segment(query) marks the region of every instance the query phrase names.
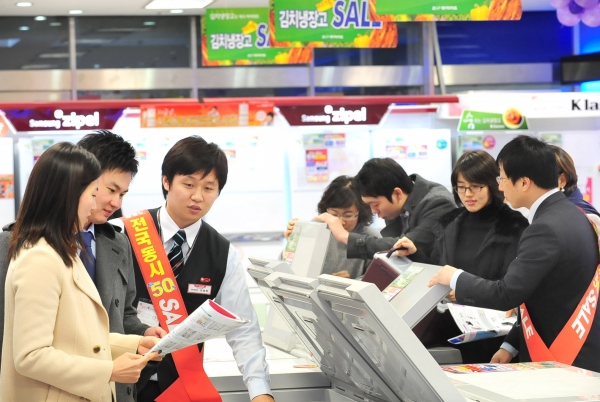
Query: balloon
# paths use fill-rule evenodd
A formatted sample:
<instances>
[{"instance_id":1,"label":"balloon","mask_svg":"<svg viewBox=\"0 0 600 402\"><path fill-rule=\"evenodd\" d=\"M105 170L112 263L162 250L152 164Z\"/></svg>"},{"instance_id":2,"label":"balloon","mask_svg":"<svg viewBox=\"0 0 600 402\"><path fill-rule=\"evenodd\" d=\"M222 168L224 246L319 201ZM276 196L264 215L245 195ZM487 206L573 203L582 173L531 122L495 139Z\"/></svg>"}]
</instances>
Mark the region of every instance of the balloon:
<instances>
[{"instance_id":1,"label":"balloon","mask_svg":"<svg viewBox=\"0 0 600 402\"><path fill-rule=\"evenodd\" d=\"M561 8L567 6L571 0L550 0L550 4L555 8Z\"/></svg>"},{"instance_id":2,"label":"balloon","mask_svg":"<svg viewBox=\"0 0 600 402\"><path fill-rule=\"evenodd\" d=\"M557 17L560 23L566 26L574 26L581 21L581 14L572 14L568 7L565 7L557 9Z\"/></svg>"},{"instance_id":3,"label":"balloon","mask_svg":"<svg viewBox=\"0 0 600 402\"><path fill-rule=\"evenodd\" d=\"M571 1L568 6L569 11L573 14L581 14L584 10L584 8L580 6L576 3L573 1Z\"/></svg>"},{"instance_id":4,"label":"balloon","mask_svg":"<svg viewBox=\"0 0 600 402\"><path fill-rule=\"evenodd\" d=\"M590 27L596 27L600 26L600 5L597 5L596 7L589 10L586 10L583 14L582 18L582 22L586 25Z\"/></svg>"},{"instance_id":5,"label":"balloon","mask_svg":"<svg viewBox=\"0 0 600 402\"><path fill-rule=\"evenodd\" d=\"M574 0L575 3L581 7L585 9L590 9L598 5L598 0Z\"/></svg>"}]
</instances>

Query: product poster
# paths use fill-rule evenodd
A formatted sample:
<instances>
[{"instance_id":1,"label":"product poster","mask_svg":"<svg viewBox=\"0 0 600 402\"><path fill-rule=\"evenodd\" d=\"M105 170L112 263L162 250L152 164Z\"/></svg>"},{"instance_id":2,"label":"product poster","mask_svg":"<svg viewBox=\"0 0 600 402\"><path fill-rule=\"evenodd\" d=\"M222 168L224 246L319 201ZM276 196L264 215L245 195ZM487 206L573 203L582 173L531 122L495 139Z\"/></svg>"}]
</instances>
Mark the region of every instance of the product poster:
<instances>
[{"instance_id":1,"label":"product poster","mask_svg":"<svg viewBox=\"0 0 600 402\"><path fill-rule=\"evenodd\" d=\"M294 0L271 0L271 23L274 28L275 46L292 47L338 47L361 48L393 48L397 46L398 40L397 26L394 22L378 21L368 0Z\"/></svg>"},{"instance_id":2,"label":"product poster","mask_svg":"<svg viewBox=\"0 0 600 402\"><path fill-rule=\"evenodd\" d=\"M306 151L305 161L306 173L306 180L308 183L321 182L329 182L328 149L310 149Z\"/></svg>"},{"instance_id":3,"label":"product poster","mask_svg":"<svg viewBox=\"0 0 600 402\"><path fill-rule=\"evenodd\" d=\"M14 174L0 174L0 199L14 199Z\"/></svg>"},{"instance_id":4,"label":"product poster","mask_svg":"<svg viewBox=\"0 0 600 402\"><path fill-rule=\"evenodd\" d=\"M591 204L593 204L593 195L592 182L592 178L588 176L584 190L583 195L584 200Z\"/></svg>"},{"instance_id":5,"label":"product poster","mask_svg":"<svg viewBox=\"0 0 600 402\"><path fill-rule=\"evenodd\" d=\"M371 4L375 5L376 14L381 18L385 18L389 20L402 22L413 21L453 21L460 20L467 21L504 20L520 20L522 15L522 0L433 0L411 1L385 0L371 0Z\"/></svg>"},{"instance_id":6,"label":"product poster","mask_svg":"<svg viewBox=\"0 0 600 402\"><path fill-rule=\"evenodd\" d=\"M407 159L427 159L428 155L427 145L386 145L386 156L393 159L399 161Z\"/></svg>"},{"instance_id":7,"label":"product poster","mask_svg":"<svg viewBox=\"0 0 600 402\"><path fill-rule=\"evenodd\" d=\"M340 133L334 134L307 134L303 136L303 144L305 148L316 147L339 148L344 148L346 145L346 134Z\"/></svg>"},{"instance_id":8,"label":"product poster","mask_svg":"<svg viewBox=\"0 0 600 402\"><path fill-rule=\"evenodd\" d=\"M54 145L54 140L52 139L34 139L32 140L33 162L35 163L43 153L46 150L53 145Z\"/></svg>"},{"instance_id":9,"label":"product poster","mask_svg":"<svg viewBox=\"0 0 600 402\"><path fill-rule=\"evenodd\" d=\"M302 227L298 225L294 227L294 228L288 239L284 252L282 254L283 260L287 262L291 266L293 261L298 244Z\"/></svg>"},{"instance_id":10,"label":"product poster","mask_svg":"<svg viewBox=\"0 0 600 402\"><path fill-rule=\"evenodd\" d=\"M312 59L312 49L295 47L285 48L281 47L277 48L271 46L271 34L269 24L269 7L262 8L229 8L225 9L215 8L206 10L206 15L202 17L201 23L202 35L202 65L207 66L249 65L264 64L303 64L310 63Z\"/></svg>"},{"instance_id":11,"label":"product poster","mask_svg":"<svg viewBox=\"0 0 600 402\"><path fill-rule=\"evenodd\" d=\"M142 128L167 127L213 127L236 126L266 126L272 124L274 115L273 103L257 101L245 103L227 103L187 105L171 105L167 106L155 105L140 105L141 117L140 123Z\"/></svg>"},{"instance_id":12,"label":"product poster","mask_svg":"<svg viewBox=\"0 0 600 402\"><path fill-rule=\"evenodd\" d=\"M508 108L502 113L485 112L470 110L464 110L459 122L458 131L464 132L468 131L519 130L529 130L527 119L517 108Z\"/></svg>"}]
</instances>

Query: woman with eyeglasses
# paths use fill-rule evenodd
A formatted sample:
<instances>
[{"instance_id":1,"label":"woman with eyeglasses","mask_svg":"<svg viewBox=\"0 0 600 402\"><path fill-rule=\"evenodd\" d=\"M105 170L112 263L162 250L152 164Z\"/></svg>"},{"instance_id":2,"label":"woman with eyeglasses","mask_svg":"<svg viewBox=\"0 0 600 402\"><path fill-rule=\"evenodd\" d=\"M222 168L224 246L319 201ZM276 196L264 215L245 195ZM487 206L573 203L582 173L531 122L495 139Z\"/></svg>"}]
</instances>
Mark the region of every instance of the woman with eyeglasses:
<instances>
[{"instance_id":1,"label":"woman with eyeglasses","mask_svg":"<svg viewBox=\"0 0 600 402\"><path fill-rule=\"evenodd\" d=\"M436 230L436 241L431 259L439 266L450 265L488 280L498 280L504 276L509 264L516 257L519 240L528 223L527 219L519 212L514 210L504 203L503 193L499 190L499 169L493 157L486 152L481 150L464 153L455 164L451 176L455 200L459 207L442 217ZM459 345L465 363L478 363L489 362L501 343L501 337ZM447 346L446 340L460 334L448 312L437 322L440 328L438 341ZM403 238L398 241L395 246L405 246L408 251L399 251L397 255L408 255L416 252L416 247L409 239ZM453 301L453 291L448 298Z\"/></svg>"},{"instance_id":2,"label":"woman with eyeglasses","mask_svg":"<svg viewBox=\"0 0 600 402\"><path fill-rule=\"evenodd\" d=\"M333 216L339 218L345 230L356 233L365 234L370 236L381 237L380 232L370 226L373 220L373 216L368 205L363 202L358 191L352 182L352 178L348 176L339 176L331 182L323 194L317 208L319 213L328 213ZM322 273L353 279L363 275L371 260L355 259L347 259L346 254L346 245L332 238L329 244ZM289 222L284 235L287 239L292 233L297 217Z\"/></svg>"}]
</instances>

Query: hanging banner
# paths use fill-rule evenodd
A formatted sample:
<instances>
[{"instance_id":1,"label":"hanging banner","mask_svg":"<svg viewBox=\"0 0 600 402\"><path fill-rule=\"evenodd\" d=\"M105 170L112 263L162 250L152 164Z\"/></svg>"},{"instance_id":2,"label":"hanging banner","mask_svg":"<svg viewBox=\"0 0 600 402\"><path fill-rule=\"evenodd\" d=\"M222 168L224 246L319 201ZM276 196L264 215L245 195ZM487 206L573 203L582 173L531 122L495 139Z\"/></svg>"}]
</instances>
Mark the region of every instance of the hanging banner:
<instances>
[{"instance_id":1,"label":"hanging banner","mask_svg":"<svg viewBox=\"0 0 600 402\"><path fill-rule=\"evenodd\" d=\"M271 0L271 26L274 33L274 46L287 46L369 48L393 48L397 46L398 38L397 27L394 22L377 21L373 9L369 4L369 0L295 0Z\"/></svg>"},{"instance_id":2,"label":"hanging banner","mask_svg":"<svg viewBox=\"0 0 600 402\"><path fill-rule=\"evenodd\" d=\"M249 65L264 64L301 64L310 63L312 59L312 48L279 48L271 47L271 36L269 26L269 8L222 8L206 9L206 15L201 18L202 40L202 65L209 66Z\"/></svg>"},{"instance_id":3,"label":"hanging banner","mask_svg":"<svg viewBox=\"0 0 600 402\"><path fill-rule=\"evenodd\" d=\"M495 113L467 110L464 111L459 122L458 131L464 132L469 131L507 130L528 130L528 123L526 117L522 115L520 111L514 108L509 108L503 113Z\"/></svg>"},{"instance_id":4,"label":"hanging banner","mask_svg":"<svg viewBox=\"0 0 600 402\"><path fill-rule=\"evenodd\" d=\"M371 4L374 5L377 16L383 20L389 20L405 22L410 21L451 21L462 20L467 21L504 20L520 20L522 15L522 0L434 0L412 1L384 0L371 0Z\"/></svg>"},{"instance_id":5,"label":"hanging banner","mask_svg":"<svg viewBox=\"0 0 600 402\"><path fill-rule=\"evenodd\" d=\"M141 117L140 124L142 128L177 127L212 127L235 126L266 126L272 124L274 115L274 105L269 102L249 102L245 103L230 103L183 105L140 105Z\"/></svg>"},{"instance_id":6,"label":"hanging banner","mask_svg":"<svg viewBox=\"0 0 600 402\"><path fill-rule=\"evenodd\" d=\"M65 130L74 131L78 131L104 129L112 129L123 112L124 108L112 109L71 109L67 110L59 109L42 108L38 109L31 109L5 110L1 122L3 125L0 132L4 132L9 129L4 119L8 119L17 132L40 131L61 131Z\"/></svg>"},{"instance_id":7,"label":"hanging banner","mask_svg":"<svg viewBox=\"0 0 600 402\"><path fill-rule=\"evenodd\" d=\"M366 106L356 105L351 105L335 106L331 105L319 106L314 105L300 106L279 106L279 111L291 126L330 125L378 125L387 111L389 105L383 105L371 104Z\"/></svg>"}]
</instances>

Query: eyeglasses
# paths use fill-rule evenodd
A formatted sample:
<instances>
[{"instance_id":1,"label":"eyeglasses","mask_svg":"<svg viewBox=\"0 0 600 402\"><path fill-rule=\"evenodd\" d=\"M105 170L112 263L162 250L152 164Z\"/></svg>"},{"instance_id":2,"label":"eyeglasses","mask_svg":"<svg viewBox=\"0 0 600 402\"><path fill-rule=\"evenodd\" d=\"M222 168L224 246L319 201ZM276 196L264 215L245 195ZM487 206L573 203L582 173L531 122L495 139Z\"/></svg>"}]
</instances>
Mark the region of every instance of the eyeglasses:
<instances>
[{"instance_id":1,"label":"eyeglasses","mask_svg":"<svg viewBox=\"0 0 600 402\"><path fill-rule=\"evenodd\" d=\"M458 186L454 188L455 191L460 194L465 194L468 190L473 194L481 192L484 187L486 187L486 185L478 185L476 186L471 186L467 187L463 186Z\"/></svg>"},{"instance_id":2,"label":"eyeglasses","mask_svg":"<svg viewBox=\"0 0 600 402\"><path fill-rule=\"evenodd\" d=\"M497 180L498 184L502 184L503 181L508 180L508 178L504 178L499 176L496 178L496 182Z\"/></svg>"},{"instance_id":3,"label":"eyeglasses","mask_svg":"<svg viewBox=\"0 0 600 402\"><path fill-rule=\"evenodd\" d=\"M359 215L359 213L354 214L348 213L346 213L340 216L332 212L328 209L327 212L334 217L339 219L343 221L351 221L357 219L357 218Z\"/></svg>"}]
</instances>

